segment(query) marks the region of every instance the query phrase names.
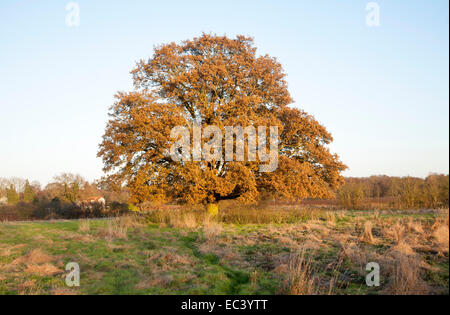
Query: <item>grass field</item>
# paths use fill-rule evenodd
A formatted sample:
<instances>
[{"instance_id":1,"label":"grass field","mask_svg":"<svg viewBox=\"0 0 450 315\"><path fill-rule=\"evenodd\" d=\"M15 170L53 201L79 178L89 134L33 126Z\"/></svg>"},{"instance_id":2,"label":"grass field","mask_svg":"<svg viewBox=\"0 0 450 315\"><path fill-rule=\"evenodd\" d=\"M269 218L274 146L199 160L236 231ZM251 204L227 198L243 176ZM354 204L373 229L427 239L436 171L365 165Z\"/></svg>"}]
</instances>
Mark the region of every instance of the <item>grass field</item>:
<instances>
[{"instance_id":1,"label":"grass field","mask_svg":"<svg viewBox=\"0 0 450 315\"><path fill-rule=\"evenodd\" d=\"M329 211L293 208L276 210L225 210L213 220L200 211L160 210L145 216L98 220L18 223L8 222L0 223L0 294L449 294L449 224L448 211ZM70 288L65 285L65 265L69 262L78 262L81 270L80 286ZM378 287L368 287L365 283L367 262L377 262L380 266L382 284Z\"/></svg>"}]
</instances>

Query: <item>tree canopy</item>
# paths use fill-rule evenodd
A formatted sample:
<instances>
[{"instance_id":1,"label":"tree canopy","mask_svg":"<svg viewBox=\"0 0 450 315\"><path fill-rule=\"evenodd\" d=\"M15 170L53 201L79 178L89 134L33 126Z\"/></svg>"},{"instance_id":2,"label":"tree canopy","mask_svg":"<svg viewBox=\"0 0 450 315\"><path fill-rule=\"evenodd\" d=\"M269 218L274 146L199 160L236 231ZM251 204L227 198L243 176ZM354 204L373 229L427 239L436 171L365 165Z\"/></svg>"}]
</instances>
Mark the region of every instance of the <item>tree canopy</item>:
<instances>
[{"instance_id":1,"label":"tree canopy","mask_svg":"<svg viewBox=\"0 0 450 315\"><path fill-rule=\"evenodd\" d=\"M200 37L180 43L170 43L156 47L152 58L139 61L132 71L135 89L130 92L117 92L116 101L110 109L110 117L98 154L104 161L105 179L117 185L127 185L134 202L179 200L193 204L205 202L213 203L226 199L237 199L244 202L253 202L264 196L293 199L300 199L308 197L329 197L344 180L340 173L347 167L327 148L333 139L330 133L310 115L303 111L289 106L293 101L289 93L281 64L274 58L267 55L258 56L252 39L244 36L238 36L234 39L204 34ZM195 124L204 128L212 125L224 130L226 126L267 126L277 126L279 135L277 151L278 167L272 172L260 172L259 166L264 163L259 156L256 160L228 161L223 159L182 161L174 161L169 154L170 148L176 140L171 137L171 130L176 126L182 126L188 129L192 138ZM209 141L207 137L201 139L202 143Z\"/></svg>"},{"instance_id":2,"label":"tree canopy","mask_svg":"<svg viewBox=\"0 0 450 315\"><path fill-rule=\"evenodd\" d=\"M11 204L15 204L19 202L19 196L13 184L12 183L7 191L7 195L8 203Z\"/></svg>"},{"instance_id":3,"label":"tree canopy","mask_svg":"<svg viewBox=\"0 0 450 315\"><path fill-rule=\"evenodd\" d=\"M23 200L26 202L31 202L33 201L35 197L35 193L33 188L30 184L28 180L26 180L25 187L24 186Z\"/></svg>"}]
</instances>

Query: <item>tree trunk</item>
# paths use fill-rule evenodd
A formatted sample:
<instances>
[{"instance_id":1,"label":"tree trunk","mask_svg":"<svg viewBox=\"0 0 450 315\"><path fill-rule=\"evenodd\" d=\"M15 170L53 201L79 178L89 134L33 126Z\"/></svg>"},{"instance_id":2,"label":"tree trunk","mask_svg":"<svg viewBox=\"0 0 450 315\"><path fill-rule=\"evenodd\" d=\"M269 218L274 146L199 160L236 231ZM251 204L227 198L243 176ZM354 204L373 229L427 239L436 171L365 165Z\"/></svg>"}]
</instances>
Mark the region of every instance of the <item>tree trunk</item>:
<instances>
[{"instance_id":1,"label":"tree trunk","mask_svg":"<svg viewBox=\"0 0 450 315\"><path fill-rule=\"evenodd\" d=\"M217 215L219 210L219 206L218 203L208 203L206 206L207 212L213 217Z\"/></svg>"}]
</instances>

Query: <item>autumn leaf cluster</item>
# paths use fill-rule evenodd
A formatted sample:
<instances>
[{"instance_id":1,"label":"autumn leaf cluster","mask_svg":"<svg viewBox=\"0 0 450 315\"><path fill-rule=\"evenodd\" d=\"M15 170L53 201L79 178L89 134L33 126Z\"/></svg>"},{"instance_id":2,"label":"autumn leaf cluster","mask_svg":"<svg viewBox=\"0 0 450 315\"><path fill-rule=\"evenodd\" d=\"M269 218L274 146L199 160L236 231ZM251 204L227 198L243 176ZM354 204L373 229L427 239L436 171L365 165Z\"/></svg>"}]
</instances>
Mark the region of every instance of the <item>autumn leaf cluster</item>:
<instances>
[{"instance_id":1,"label":"autumn leaf cluster","mask_svg":"<svg viewBox=\"0 0 450 315\"><path fill-rule=\"evenodd\" d=\"M110 110L110 118L105 131L98 155L103 158L106 179L117 186L127 185L134 202L153 201L161 202L177 200L193 204L207 202L211 203L226 199L237 199L244 202L252 202L264 197L272 196L277 198L298 199L309 197L328 197L344 181L340 173L346 168L336 155L329 151L328 145L333 140L331 134L310 115L301 110L289 106L293 101L289 93L282 66L276 59L266 55L258 56L252 39L244 36L233 39L205 34L200 37L180 43L168 43L155 48L154 55L148 60L140 60L132 71L135 89L131 93L119 92L116 96L116 101ZM169 137L174 126L183 126L192 132L194 122L202 126L214 125L224 130L225 126L277 126L279 133L278 156L278 168L273 172L259 172L260 161L189 161L175 162L170 158L169 149L176 139Z\"/></svg>"}]
</instances>

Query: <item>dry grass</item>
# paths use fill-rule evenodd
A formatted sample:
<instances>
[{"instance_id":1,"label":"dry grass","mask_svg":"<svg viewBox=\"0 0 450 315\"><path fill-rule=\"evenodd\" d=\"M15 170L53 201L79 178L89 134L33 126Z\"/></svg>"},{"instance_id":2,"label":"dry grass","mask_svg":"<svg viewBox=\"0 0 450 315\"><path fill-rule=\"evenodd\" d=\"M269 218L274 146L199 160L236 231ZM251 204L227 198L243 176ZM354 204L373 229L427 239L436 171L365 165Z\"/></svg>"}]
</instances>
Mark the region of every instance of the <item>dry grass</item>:
<instances>
[{"instance_id":1,"label":"dry grass","mask_svg":"<svg viewBox=\"0 0 450 315\"><path fill-rule=\"evenodd\" d=\"M433 229L432 234L432 235L438 244L439 246L439 251L448 253L449 251L449 228L447 224L444 223L442 224L443 223L439 224Z\"/></svg>"},{"instance_id":2,"label":"dry grass","mask_svg":"<svg viewBox=\"0 0 450 315\"><path fill-rule=\"evenodd\" d=\"M424 282L421 277L421 272L420 268L421 262L414 256L402 254L397 256L393 263L389 282L387 287L384 291L385 294L400 295L410 295L429 294L429 287Z\"/></svg>"},{"instance_id":3,"label":"dry grass","mask_svg":"<svg viewBox=\"0 0 450 315\"><path fill-rule=\"evenodd\" d=\"M11 254L11 247L8 247L4 248L0 248L0 256L10 256Z\"/></svg>"},{"instance_id":4,"label":"dry grass","mask_svg":"<svg viewBox=\"0 0 450 315\"><path fill-rule=\"evenodd\" d=\"M179 216L170 216L169 219L169 223L172 227L181 228L185 228L192 229L197 227L198 226L198 222L196 217L195 214L191 213L184 213Z\"/></svg>"},{"instance_id":5,"label":"dry grass","mask_svg":"<svg viewBox=\"0 0 450 315\"><path fill-rule=\"evenodd\" d=\"M143 216L133 215L127 215L129 216L124 216L120 218L121 224L122 226L126 226L128 228L138 228L142 227L146 225L145 218L141 217Z\"/></svg>"},{"instance_id":6,"label":"dry grass","mask_svg":"<svg viewBox=\"0 0 450 315\"><path fill-rule=\"evenodd\" d=\"M79 222L78 231L84 233L89 233L90 231L90 220L88 219L86 220L80 220Z\"/></svg>"},{"instance_id":7,"label":"dry grass","mask_svg":"<svg viewBox=\"0 0 450 315\"><path fill-rule=\"evenodd\" d=\"M231 207L220 207L219 213L215 218L217 222L233 224L268 224L272 223L276 224L302 222L309 220L316 220L323 217L327 220L334 221L334 216L331 212L316 208L301 206L290 207L286 206L277 206L267 208L251 207L233 206ZM189 210L176 208L172 209L156 209L147 211L147 220L152 223L163 223L175 227L179 227L194 228L201 225L207 215L206 211L202 208L189 209Z\"/></svg>"},{"instance_id":8,"label":"dry grass","mask_svg":"<svg viewBox=\"0 0 450 315\"><path fill-rule=\"evenodd\" d=\"M327 211L308 207L285 207L277 206L270 208L247 208L243 209L239 207L234 207L229 209L225 209L219 213L218 220L225 223L244 224L265 224L272 223L276 224L300 222L314 219L318 219L326 215Z\"/></svg>"},{"instance_id":9,"label":"dry grass","mask_svg":"<svg viewBox=\"0 0 450 315\"><path fill-rule=\"evenodd\" d=\"M317 293L315 279L313 275L313 269L312 260L308 259L305 255L305 251L303 250L298 253L289 255L291 256L288 259L286 274L286 278L284 282L283 291L284 294L297 295L311 295Z\"/></svg>"},{"instance_id":10,"label":"dry grass","mask_svg":"<svg viewBox=\"0 0 450 315\"><path fill-rule=\"evenodd\" d=\"M374 217L375 221L379 220L380 216L380 211L378 210L377 209L374 213Z\"/></svg>"},{"instance_id":11,"label":"dry grass","mask_svg":"<svg viewBox=\"0 0 450 315\"><path fill-rule=\"evenodd\" d=\"M129 216L117 217L107 221L106 227L99 230L98 235L105 238L110 241L116 238L121 239L128 239L128 233L129 229L137 229L146 225L145 218L137 215L131 215Z\"/></svg>"},{"instance_id":12,"label":"dry grass","mask_svg":"<svg viewBox=\"0 0 450 315\"><path fill-rule=\"evenodd\" d=\"M53 276L58 274L63 273L63 271L55 266L49 263L46 263L41 265L31 264L27 265L25 272L31 274L42 276Z\"/></svg>"},{"instance_id":13,"label":"dry grass","mask_svg":"<svg viewBox=\"0 0 450 315\"><path fill-rule=\"evenodd\" d=\"M7 266L9 271L16 271L21 270L25 265L24 271L25 273L34 275L43 276L52 276L61 273L62 271L51 263L57 259L57 257L48 254L40 249L34 249L24 255L19 257L14 260ZM23 291L24 294L32 294L28 287L27 290ZM30 284L28 281L24 285Z\"/></svg>"},{"instance_id":14,"label":"dry grass","mask_svg":"<svg viewBox=\"0 0 450 315\"><path fill-rule=\"evenodd\" d=\"M245 259L239 252L239 251L234 248L225 242L219 242L214 239L205 239L198 247L199 252L203 254L213 254L219 257L221 263L226 264L230 264L236 266L240 268L245 268L249 266L249 262L245 260Z\"/></svg>"},{"instance_id":15,"label":"dry grass","mask_svg":"<svg viewBox=\"0 0 450 315\"><path fill-rule=\"evenodd\" d=\"M397 221L395 224L386 226L384 230L385 235L394 240L394 242L399 243L404 239L406 230L404 225Z\"/></svg>"},{"instance_id":16,"label":"dry grass","mask_svg":"<svg viewBox=\"0 0 450 315\"><path fill-rule=\"evenodd\" d=\"M107 224L106 228L100 231L100 235L105 236L107 240L111 241L112 240L116 238L123 239L127 239L127 234L129 225L129 221L121 218L116 218L108 221Z\"/></svg>"},{"instance_id":17,"label":"dry grass","mask_svg":"<svg viewBox=\"0 0 450 315\"><path fill-rule=\"evenodd\" d=\"M39 248L31 251L27 253L27 254L16 259L10 264L12 265L25 264L39 264L48 263L53 261L57 258L56 257L49 255L40 249Z\"/></svg>"},{"instance_id":18,"label":"dry grass","mask_svg":"<svg viewBox=\"0 0 450 315\"><path fill-rule=\"evenodd\" d=\"M203 236L207 239L212 239L216 238L221 232L222 234L223 228L222 224L219 223L209 216L207 216L204 221L202 226Z\"/></svg>"},{"instance_id":19,"label":"dry grass","mask_svg":"<svg viewBox=\"0 0 450 315\"><path fill-rule=\"evenodd\" d=\"M259 278L259 272L256 270L254 270L250 275L250 280L251 286L254 290L257 286L257 285Z\"/></svg>"},{"instance_id":20,"label":"dry grass","mask_svg":"<svg viewBox=\"0 0 450 315\"><path fill-rule=\"evenodd\" d=\"M396 259L400 256L406 256L415 257L417 253L415 252L413 248L410 244L403 240L402 240L398 243L397 243L388 250L387 253L390 254Z\"/></svg>"},{"instance_id":21,"label":"dry grass","mask_svg":"<svg viewBox=\"0 0 450 315\"><path fill-rule=\"evenodd\" d=\"M146 260L146 264L153 267L154 269L166 271L175 269L187 266L193 266L194 262L191 257L183 254L179 254L174 248L168 248L163 248L158 251L150 251Z\"/></svg>"},{"instance_id":22,"label":"dry grass","mask_svg":"<svg viewBox=\"0 0 450 315\"><path fill-rule=\"evenodd\" d=\"M158 286L162 287L166 287L170 285L170 284L173 280L173 278L171 275L161 274L153 274L152 276L144 279L139 282L135 287L140 290L144 289L153 288Z\"/></svg>"},{"instance_id":23,"label":"dry grass","mask_svg":"<svg viewBox=\"0 0 450 315\"><path fill-rule=\"evenodd\" d=\"M420 234L424 234L425 232L423 228L423 226L421 222L420 221L416 221L411 218L410 217L407 223L407 227L410 232L414 232Z\"/></svg>"},{"instance_id":24,"label":"dry grass","mask_svg":"<svg viewBox=\"0 0 450 315\"><path fill-rule=\"evenodd\" d=\"M336 217L335 212L328 211L324 213L324 216L325 220L333 226L336 224Z\"/></svg>"},{"instance_id":25,"label":"dry grass","mask_svg":"<svg viewBox=\"0 0 450 315\"><path fill-rule=\"evenodd\" d=\"M364 230L362 235L360 239L365 242L372 244L375 242L372 232L373 226L372 222L369 220L367 220L364 224Z\"/></svg>"},{"instance_id":26,"label":"dry grass","mask_svg":"<svg viewBox=\"0 0 450 315\"><path fill-rule=\"evenodd\" d=\"M347 211L343 210L339 210L341 211L336 211L336 215L335 213L336 218L341 219L345 218L347 214Z\"/></svg>"},{"instance_id":27,"label":"dry grass","mask_svg":"<svg viewBox=\"0 0 450 315\"><path fill-rule=\"evenodd\" d=\"M355 242L341 242L341 251L339 255L339 260L347 259L355 266L360 276L364 277L366 274L365 268L368 262L375 261L381 261L381 258L375 253L370 252L359 244Z\"/></svg>"}]
</instances>

